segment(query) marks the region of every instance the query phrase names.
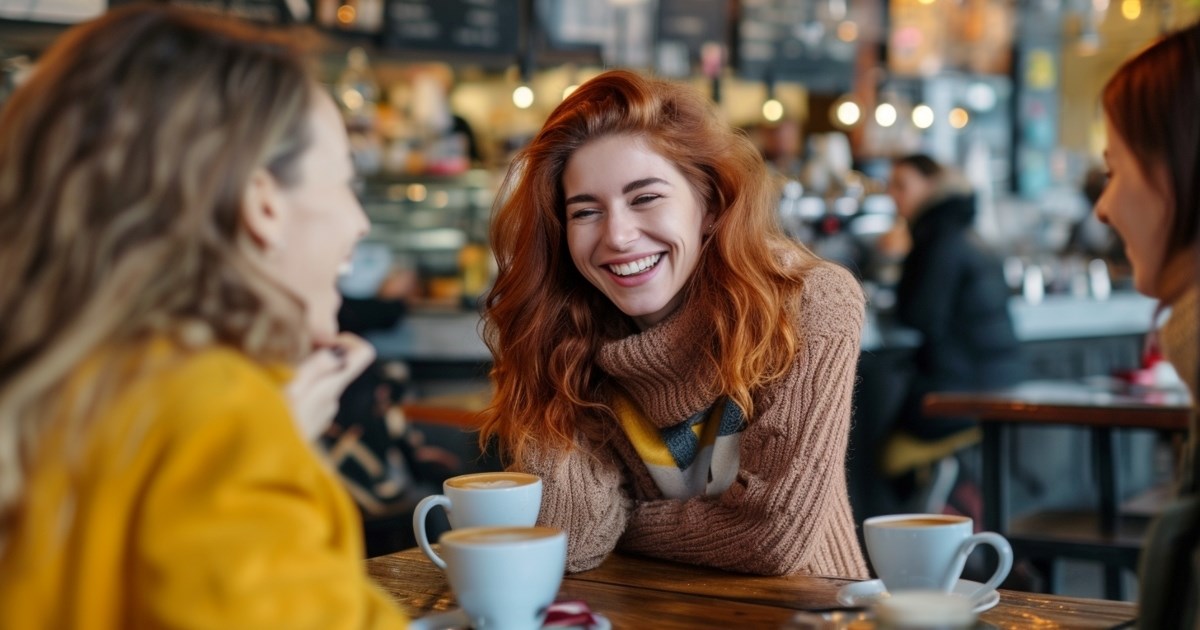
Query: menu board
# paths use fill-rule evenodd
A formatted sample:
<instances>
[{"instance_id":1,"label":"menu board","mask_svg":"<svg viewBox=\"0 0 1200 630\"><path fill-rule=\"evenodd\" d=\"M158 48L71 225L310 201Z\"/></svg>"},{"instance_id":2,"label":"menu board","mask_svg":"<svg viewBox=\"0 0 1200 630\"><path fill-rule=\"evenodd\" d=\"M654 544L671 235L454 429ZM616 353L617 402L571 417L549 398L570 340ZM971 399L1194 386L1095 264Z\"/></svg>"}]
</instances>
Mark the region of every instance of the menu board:
<instances>
[{"instance_id":1,"label":"menu board","mask_svg":"<svg viewBox=\"0 0 1200 630\"><path fill-rule=\"evenodd\" d=\"M105 0L32 0L10 1L0 0L0 19L68 24L83 21L97 16L104 12L106 5Z\"/></svg>"},{"instance_id":2,"label":"menu board","mask_svg":"<svg viewBox=\"0 0 1200 630\"><path fill-rule=\"evenodd\" d=\"M519 0L389 0L384 40L387 47L397 49L475 53L494 55L516 55L518 46L519 12Z\"/></svg>"},{"instance_id":3,"label":"menu board","mask_svg":"<svg viewBox=\"0 0 1200 630\"><path fill-rule=\"evenodd\" d=\"M168 4L227 15L265 24L281 24L307 21L310 13L307 2L292 0L168 0ZM113 7L140 2L144 0L109 0L109 4Z\"/></svg>"},{"instance_id":4,"label":"menu board","mask_svg":"<svg viewBox=\"0 0 1200 630\"><path fill-rule=\"evenodd\" d=\"M693 60L699 57L700 51L705 44L716 43L725 44L727 40L728 14L728 0L660 0L657 40L660 43L674 43L686 46Z\"/></svg>"},{"instance_id":5,"label":"menu board","mask_svg":"<svg viewBox=\"0 0 1200 630\"><path fill-rule=\"evenodd\" d=\"M736 35L735 62L739 75L750 79L794 81L802 83L812 92L847 92L852 84L856 44L839 40L835 34L836 24L818 10L818 5L808 0L742 0Z\"/></svg>"}]
</instances>

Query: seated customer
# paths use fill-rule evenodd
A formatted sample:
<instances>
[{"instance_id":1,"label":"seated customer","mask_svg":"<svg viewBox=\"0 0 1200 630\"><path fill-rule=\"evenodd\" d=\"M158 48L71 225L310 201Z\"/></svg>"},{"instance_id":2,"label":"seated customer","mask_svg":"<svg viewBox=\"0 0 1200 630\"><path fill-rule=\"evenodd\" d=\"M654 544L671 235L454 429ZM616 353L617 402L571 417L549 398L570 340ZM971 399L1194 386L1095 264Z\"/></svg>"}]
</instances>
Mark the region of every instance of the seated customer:
<instances>
[{"instance_id":1,"label":"seated customer","mask_svg":"<svg viewBox=\"0 0 1200 630\"><path fill-rule=\"evenodd\" d=\"M309 442L329 423L343 388L374 356L368 344L336 330L338 269L368 226L352 190L348 142L336 106L306 71L304 61L285 41L245 25L177 8L138 6L118 10L64 34L0 113L0 331L0 628L393 628L406 626L404 615L363 573L361 529L353 503Z\"/></svg>"},{"instance_id":2,"label":"seated customer","mask_svg":"<svg viewBox=\"0 0 1200 630\"><path fill-rule=\"evenodd\" d=\"M979 440L975 423L968 419L927 419L922 414L922 399L931 392L980 390L1011 385L1018 381L1024 369L1008 305L1009 292L1004 279L1001 260L984 245L974 230L975 196L965 181L927 156L918 154L896 159L888 189L897 207L897 227L880 239L878 247L886 254L904 257L896 295L895 313L898 321L921 332L922 342L915 355L915 374L901 405L893 436L882 452L884 471L895 475L941 463L935 470L944 472L926 483L913 508L920 511L941 511L954 484L958 467L951 455ZM971 497L958 502L961 510L973 512L979 503Z\"/></svg>"},{"instance_id":3,"label":"seated customer","mask_svg":"<svg viewBox=\"0 0 1200 630\"><path fill-rule=\"evenodd\" d=\"M845 460L854 378L864 317L864 294L849 272L820 260L782 235L775 219L777 195L755 146L721 120L711 103L686 87L615 70L588 81L562 102L510 168L490 233L500 272L485 305L485 336L495 356L493 406L486 412L482 440L495 436L515 468L540 475L545 483L540 522L568 531L568 571L596 567L614 549L749 573L866 576L847 495Z\"/></svg>"},{"instance_id":4,"label":"seated customer","mask_svg":"<svg viewBox=\"0 0 1200 630\"><path fill-rule=\"evenodd\" d=\"M1105 156L1109 180L1095 208L1096 217L1113 227L1125 243L1136 289L1171 308L1171 316L1159 333L1164 351L1191 393L1193 401L1200 401L1200 179L1200 125L1195 114L1200 104L1200 22L1165 37L1125 63L1106 84L1101 97L1107 132ZM1194 413L1181 473L1179 497L1164 509L1149 530L1141 556L1138 628L1200 628L1200 457L1196 457L1199 432Z\"/></svg>"},{"instance_id":5,"label":"seated customer","mask_svg":"<svg viewBox=\"0 0 1200 630\"><path fill-rule=\"evenodd\" d=\"M898 321L919 331L923 340L916 357L917 374L900 425L911 434L926 439L937 439L967 426L965 422L922 419L920 411L921 398L929 392L985 389L1013 384L1022 374L1019 346L1008 309L1009 291L1004 279L1001 260L985 246L974 231L975 197L966 182L927 156L918 154L896 160L888 187L910 239L897 290L895 309Z\"/></svg>"}]
</instances>

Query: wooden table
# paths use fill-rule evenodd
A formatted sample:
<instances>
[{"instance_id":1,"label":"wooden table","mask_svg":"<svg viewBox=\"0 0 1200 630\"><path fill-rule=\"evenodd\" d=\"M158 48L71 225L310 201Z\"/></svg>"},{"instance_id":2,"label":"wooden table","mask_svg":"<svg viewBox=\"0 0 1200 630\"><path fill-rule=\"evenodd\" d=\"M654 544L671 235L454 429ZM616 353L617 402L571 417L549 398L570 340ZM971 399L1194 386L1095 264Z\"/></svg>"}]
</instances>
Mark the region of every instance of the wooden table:
<instances>
[{"instance_id":1,"label":"wooden table","mask_svg":"<svg viewBox=\"0 0 1200 630\"><path fill-rule=\"evenodd\" d=\"M614 553L596 570L565 577L558 598L585 600L593 610L607 617L616 629L778 628L798 611L840 606L836 600L836 591L852 580L802 576L766 577L750 576ZM982 620L1002 629L1053 628L1111 628L1136 616L1135 606L1125 603L1002 591L1000 604L980 616ZM455 607L454 597L442 573L416 548L367 561L369 574L413 616Z\"/></svg>"},{"instance_id":2,"label":"wooden table","mask_svg":"<svg viewBox=\"0 0 1200 630\"><path fill-rule=\"evenodd\" d=\"M1121 518L1118 507L1120 492L1116 473L1118 454L1113 438L1114 431L1123 428L1150 429L1174 432L1188 431L1192 403L1185 390L1136 386L1109 379L1094 379L1086 381L1032 381L1004 390L929 394L922 403L926 417L973 417L983 422L983 490L985 528L1007 535L1016 553L1041 558L1062 556L1102 561L1106 564L1106 596L1115 599L1121 597L1120 567L1135 569L1146 522ZM1033 515L1010 524L1007 461L1011 428L1018 425L1059 425L1076 426L1090 430L1100 505L1094 513L1076 511Z\"/></svg>"},{"instance_id":3,"label":"wooden table","mask_svg":"<svg viewBox=\"0 0 1200 630\"><path fill-rule=\"evenodd\" d=\"M491 388L463 393L434 396L415 400L401 405L406 417L411 421L447 425L469 430L479 429L479 414L490 404L492 396Z\"/></svg>"}]
</instances>

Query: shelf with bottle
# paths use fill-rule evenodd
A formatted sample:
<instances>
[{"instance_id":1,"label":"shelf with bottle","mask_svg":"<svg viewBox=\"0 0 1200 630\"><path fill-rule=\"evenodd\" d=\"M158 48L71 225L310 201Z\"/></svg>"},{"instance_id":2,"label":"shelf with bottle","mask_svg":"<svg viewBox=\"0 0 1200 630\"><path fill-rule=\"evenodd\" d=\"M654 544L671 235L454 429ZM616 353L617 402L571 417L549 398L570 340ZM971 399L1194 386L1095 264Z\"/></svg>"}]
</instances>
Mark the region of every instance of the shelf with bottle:
<instances>
[{"instance_id":1,"label":"shelf with bottle","mask_svg":"<svg viewBox=\"0 0 1200 630\"><path fill-rule=\"evenodd\" d=\"M393 266L414 270L418 277L418 305L444 308L470 308L491 283L490 256L486 244L491 205L495 195L496 174L477 168L457 176L436 177L424 176L377 176L364 180L360 195L372 226L363 247L386 251L376 256L387 257Z\"/></svg>"}]
</instances>

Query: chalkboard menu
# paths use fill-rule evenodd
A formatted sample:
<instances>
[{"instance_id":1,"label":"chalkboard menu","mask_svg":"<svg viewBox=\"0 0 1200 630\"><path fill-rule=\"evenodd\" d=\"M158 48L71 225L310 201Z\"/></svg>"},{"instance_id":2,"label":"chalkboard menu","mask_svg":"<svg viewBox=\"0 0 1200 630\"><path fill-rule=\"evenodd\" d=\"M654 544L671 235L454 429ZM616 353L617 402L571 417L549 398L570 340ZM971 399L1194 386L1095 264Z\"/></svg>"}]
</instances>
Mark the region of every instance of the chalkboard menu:
<instances>
[{"instance_id":1,"label":"chalkboard menu","mask_svg":"<svg viewBox=\"0 0 1200 630\"><path fill-rule=\"evenodd\" d=\"M93 18L104 12L106 5L105 0L32 0L12 1L0 0L0 19L37 22L70 24Z\"/></svg>"},{"instance_id":2,"label":"chalkboard menu","mask_svg":"<svg viewBox=\"0 0 1200 630\"><path fill-rule=\"evenodd\" d=\"M292 0L160 0L167 4L227 15L265 24L283 24L300 21L307 21L309 14L307 2ZM113 7L141 2L145 0L109 0L109 5Z\"/></svg>"},{"instance_id":3,"label":"chalkboard menu","mask_svg":"<svg viewBox=\"0 0 1200 630\"><path fill-rule=\"evenodd\" d=\"M802 83L812 92L848 92L852 84L855 44L840 40L836 35L837 22L818 10L819 5L808 0L742 0L736 35L735 62L739 75L749 79L794 81Z\"/></svg>"},{"instance_id":4,"label":"chalkboard menu","mask_svg":"<svg viewBox=\"0 0 1200 630\"><path fill-rule=\"evenodd\" d=\"M727 44L728 0L660 0L657 42L662 43L674 42L686 46L693 61L697 58L701 49L705 44L714 43Z\"/></svg>"},{"instance_id":5,"label":"chalkboard menu","mask_svg":"<svg viewBox=\"0 0 1200 630\"><path fill-rule=\"evenodd\" d=\"M390 0L388 4L387 24L384 37L385 45L393 49L473 53L496 55L513 55L517 54L519 21L519 0Z\"/></svg>"}]
</instances>

